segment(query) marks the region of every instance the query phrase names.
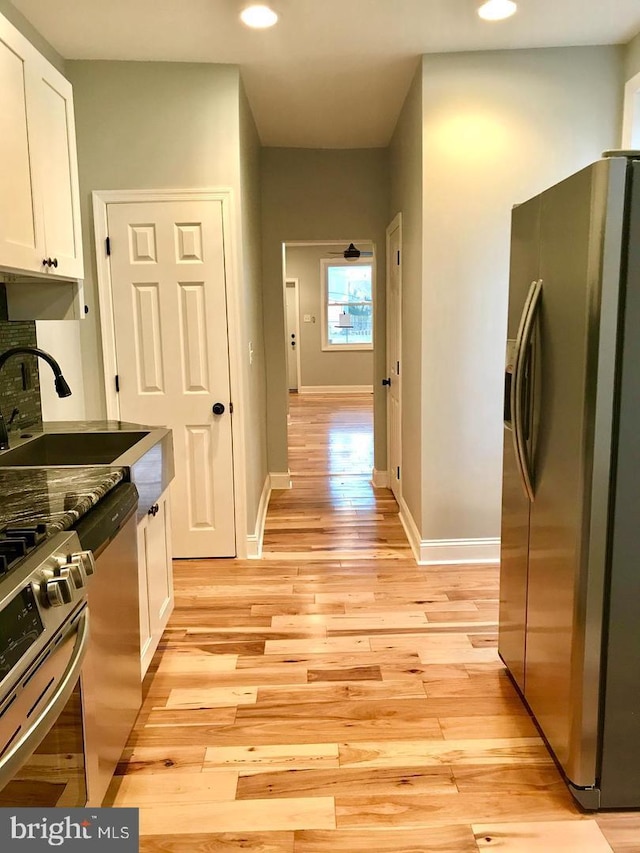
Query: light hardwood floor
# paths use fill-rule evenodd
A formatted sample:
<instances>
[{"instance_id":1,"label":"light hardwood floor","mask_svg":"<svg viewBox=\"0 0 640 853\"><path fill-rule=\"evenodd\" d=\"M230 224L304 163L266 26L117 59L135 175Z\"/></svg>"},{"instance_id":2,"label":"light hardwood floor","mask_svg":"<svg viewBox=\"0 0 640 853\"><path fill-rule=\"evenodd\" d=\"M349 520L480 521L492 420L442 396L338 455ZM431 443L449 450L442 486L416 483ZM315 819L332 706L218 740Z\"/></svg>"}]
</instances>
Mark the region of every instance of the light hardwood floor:
<instances>
[{"instance_id":1,"label":"light hardwood floor","mask_svg":"<svg viewBox=\"0 0 640 853\"><path fill-rule=\"evenodd\" d=\"M140 806L143 853L234 853L241 850L281 853L475 853L495 848L513 853L640 853L640 818L635 814L589 816L574 804L495 652L498 567L417 567L406 542L391 492L372 489L371 397L291 397L290 450L293 490L274 493L268 511L264 560L176 562L176 609L147 678L145 703L109 794L114 806Z\"/></svg>"}]
</instances>

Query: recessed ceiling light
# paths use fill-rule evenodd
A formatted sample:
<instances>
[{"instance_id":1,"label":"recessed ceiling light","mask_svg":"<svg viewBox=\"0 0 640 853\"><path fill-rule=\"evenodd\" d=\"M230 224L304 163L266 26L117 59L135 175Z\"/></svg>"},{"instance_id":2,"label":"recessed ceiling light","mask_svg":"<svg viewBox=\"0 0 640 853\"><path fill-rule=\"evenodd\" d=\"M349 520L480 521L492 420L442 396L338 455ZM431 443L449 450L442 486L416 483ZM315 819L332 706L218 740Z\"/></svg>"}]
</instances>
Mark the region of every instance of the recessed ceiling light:
<instances>
[{"instance_id":1,"label":"recessed ceiling light","mask_svg":"<svg viewBox=\"0 0 640 853\"><path fill-rule=\"evenodd\" d=\"M478 9L479 16L485 20L494 21L505 19L513 15L517 10L517 4L512 0L487 0Z\"/></svg>"},{"instance_id":2,"label":"recessed ceiling light","mask_svg":"<svg viewBox=\"0 0 640 853\"><path fill-rule=\"evenodd\" d=\"M264 4L255 4L246 7L241 11L240 16L243 23L248 27L260 29L268 28L276 24L278 20L278 16L276 12L268 6Z\"/></svg>"}]
</instances>

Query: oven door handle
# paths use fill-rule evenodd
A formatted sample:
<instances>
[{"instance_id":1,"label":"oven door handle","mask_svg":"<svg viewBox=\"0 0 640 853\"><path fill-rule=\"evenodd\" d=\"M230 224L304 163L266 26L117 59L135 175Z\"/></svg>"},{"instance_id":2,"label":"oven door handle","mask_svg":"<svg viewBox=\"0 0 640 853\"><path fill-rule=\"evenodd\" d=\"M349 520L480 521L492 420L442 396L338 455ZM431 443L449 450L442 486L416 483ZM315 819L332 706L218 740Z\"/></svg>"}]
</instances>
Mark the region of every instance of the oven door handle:
<instances>
[{"instance_id":1,"label":"oven door handle","mask_svg":"<svg viewBox=\"0 0 640 853\"><path fill-rule=\"evenodd\" d=\"M71 657L55 691L44 708L33 723L0 760L0 790L6 785L39 745L50 729L74 690L87 649L89 633L89 615L86 608L78 622L76 639Z\"/></svg>"}]
</instances>

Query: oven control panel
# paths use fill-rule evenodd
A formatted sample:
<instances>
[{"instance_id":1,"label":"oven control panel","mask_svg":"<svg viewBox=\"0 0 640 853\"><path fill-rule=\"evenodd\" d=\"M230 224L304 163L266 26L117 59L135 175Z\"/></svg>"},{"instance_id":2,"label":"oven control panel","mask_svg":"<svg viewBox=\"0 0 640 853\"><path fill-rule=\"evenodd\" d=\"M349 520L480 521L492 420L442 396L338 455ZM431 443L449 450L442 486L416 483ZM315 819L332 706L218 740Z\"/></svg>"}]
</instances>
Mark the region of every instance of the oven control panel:
<instances>
[{"instance_id":1,"label":"oven control panel","mask_svg":"<svg viewBox=\"0 0 640 853\"><path fill-rule=\"evenodd\" d=\"M28 586L19 592L0 612L0 682L8 675L16 664L28 650L38 639L44 631L44 626L41 619L32 587Z\"/></svg>"},{"instance_id":2,"label":"oven control panel","mask_svg":"<svg viewBox=\"0 0 640 853\"><path fill-rule=\"evenodd\" d=\"M77 535L73 530L56 534L42 543L23 559L10 574L0 578L0 692L20 679L56 632L85 605L87 593L86 584L94 569L92 554L81 549Z\"/></svg>"}]
</instances>

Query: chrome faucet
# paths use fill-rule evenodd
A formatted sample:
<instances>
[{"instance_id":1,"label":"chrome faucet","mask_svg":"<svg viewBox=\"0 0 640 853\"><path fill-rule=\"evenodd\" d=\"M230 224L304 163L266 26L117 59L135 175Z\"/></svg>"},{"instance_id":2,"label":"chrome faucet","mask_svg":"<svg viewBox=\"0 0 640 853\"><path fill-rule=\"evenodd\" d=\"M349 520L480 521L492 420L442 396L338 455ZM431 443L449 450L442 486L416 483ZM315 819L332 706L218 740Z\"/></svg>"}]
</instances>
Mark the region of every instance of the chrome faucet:
<instances>
[{"instance_id":1,"label":"chrome faucet","mask_svg":"<svg viewBox=\"0 0 640 853\"><path fill-rule=\"evenodd\" d=\"M62 398L70 396L72 392L62 373L60 366L56 360L48 353L40 348L26 346L24 347L14 347L0 354L0 371L8 359L14 356L24 354L30 354L39 357L48 363L54 374L54 382L57 395ZM0 451L5 450L9 448L9 442L7 426L1 412L0 413Z\"/></svg>"}]
</instances>

